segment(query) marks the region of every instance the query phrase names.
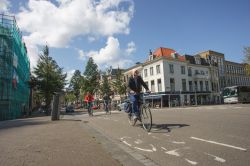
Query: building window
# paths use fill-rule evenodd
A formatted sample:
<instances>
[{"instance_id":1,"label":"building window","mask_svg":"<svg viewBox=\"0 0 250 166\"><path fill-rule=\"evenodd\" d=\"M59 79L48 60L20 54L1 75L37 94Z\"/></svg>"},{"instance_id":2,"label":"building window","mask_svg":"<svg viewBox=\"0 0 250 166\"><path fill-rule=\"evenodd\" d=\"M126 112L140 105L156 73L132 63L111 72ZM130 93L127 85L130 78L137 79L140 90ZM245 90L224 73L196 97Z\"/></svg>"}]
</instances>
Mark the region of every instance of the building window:
<instances>
[{"instance_id":1,"label":"building window","mask_svg":"<svg viewBox=\"0 0 250 166\"><path fill-rule=\"evenodd\" d=\"M144 69L144 76L147 77L148 76L147 71L147 69Z\"/></svg>"},{"instance_id":2,"label":"building window","mask_svg":"<svg viewBox=\"0 0 250 166\"><path fill-rule=\"evenodd\" d=\"M205 81L206 91L209 91L209 85L208 81Z\"/></svg>"},{"instance_id":3,"label":"building window","mask_svg":"<svg viewBox=\"0 0 250 166\"><path fill-rule=\"evenodd\" d=\"M158 92L161 92L162 90L162 88L161 79L159 79L157 80Z\"/></svg>"},{"instance_id":4,"label":"building window","mask_svg":"<svg viewBox=\"0 0 250 166\"><path fill-rule=\"evenodd\" d=\"M169 69L170 73L174 73L174 68L173 64L169 64Z\"/></svg>"},{"instance_id":5,"label":"building window","mask_svg":"<svg viewBox=\"0 0 250 166\"><path fill-rule=\"evenodd\" d=\"M198 86L197 81L194 81L195 87L195 91L198 91Z\"/></svg>"},{"instance_id":6,"label":"building window","mask_svg":"<svg viewBox=\"0 0 250 166\"><path fill-rule=\"evenodd\" d=\"M148 82L146 80L145 84L147 85L148 88Z\"/></svg>"},{"instance_id":7,"label":"building window","mask_svg":"<svg viewBox=\"0 0 250 166\"><path fill-rule=\"evenodd\" d=\"M160 74L160 65L157 65L156 68L156 73L159 74Z\"/></svg>"},{"instance_id":8,"label":"building window","mask_svg":"<svg viewBox=\"0 0 250 166\"><path fill-rule=\"evenodd\" d=\"M181 66L181 74L185 74L185 66Z\"/></svg>"},{"instance_id":9,"label":"building window","mask_svg":"<svg viewBox=\"0 0 250 166\"><path fill-rule=\"evenodd\" d=\"M171 92L174 92L175 90L175 82L174 78L170 78L170 86Z\"/></svg>"},{"instance_id":10,"label":"building window","mask_svg":"<svg viewBox=\"0 0 250 166\"><path fill-rule=\"evenodd\" d=\"M153 73L153 67L150 67L150 74L152 77Z\"/></svg>"},{"instance_id":11,"label":"building window","mask_svg":"<svg viewBox=\"0 0 250 166\"><path fill-rule=\"evenodd\" d=\"M155 92L155 87L154 80L152 80L151 83L151 91L154 92Z\"/></svg>"},{"instance_id":12,"label":"building window","mask_svg":"<svg viewBox=\"0 0 250 166\"><path fill-rule=\"evenodd\" d=\"M188 68L188 76L192 76L192 69L190 68Z\"/></svg>"},{"instance_id":13,"label":"building window","mask_svg":"<svg viewBox=\"0 0 250 166\"><path fill-rule=\"evenodd\" d=\"M200 91L203 91L203 81L200 81Z\"/></svg>"},{"instance_id":14,"label":"building window","mask_svg":"<svg viewBox=\"0 0 250 166\"><path fill-rule=\"evenodd\" d=\"M189 91L193 91L193 88L192 81L189 81Z\"/></svg>"},{"instance_id":15,"label":"building window","mask_svg":"<svg viewBox=\"0 0 250 166\"><path fill-rule=\"evenodd\" d=\"M186 91L186 79L182 79L182 91Z\"/></svg>"}]
</instances>

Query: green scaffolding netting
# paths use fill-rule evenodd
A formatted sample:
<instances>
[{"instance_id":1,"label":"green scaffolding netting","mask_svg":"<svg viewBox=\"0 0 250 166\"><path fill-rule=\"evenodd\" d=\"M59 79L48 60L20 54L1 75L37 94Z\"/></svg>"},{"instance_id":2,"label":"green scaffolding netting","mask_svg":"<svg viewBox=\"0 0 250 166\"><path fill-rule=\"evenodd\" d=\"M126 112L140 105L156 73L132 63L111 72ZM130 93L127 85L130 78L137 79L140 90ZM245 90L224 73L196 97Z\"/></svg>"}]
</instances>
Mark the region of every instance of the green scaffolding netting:
<instances>
[{"instance_id":1,"label":"green scaffolding netting","mask_svg":"<svg viewBox=\"0 0 250 166\"><path fill-rule=\"evenodd\" d=\"M19 117L27 111L29 107L29 88L28 83L30 75L30 65L25 44L22 41L22 36L17 26L15 18L11 16L0 14L0 120L14 119Z\"/></svg>"}]
</instances>

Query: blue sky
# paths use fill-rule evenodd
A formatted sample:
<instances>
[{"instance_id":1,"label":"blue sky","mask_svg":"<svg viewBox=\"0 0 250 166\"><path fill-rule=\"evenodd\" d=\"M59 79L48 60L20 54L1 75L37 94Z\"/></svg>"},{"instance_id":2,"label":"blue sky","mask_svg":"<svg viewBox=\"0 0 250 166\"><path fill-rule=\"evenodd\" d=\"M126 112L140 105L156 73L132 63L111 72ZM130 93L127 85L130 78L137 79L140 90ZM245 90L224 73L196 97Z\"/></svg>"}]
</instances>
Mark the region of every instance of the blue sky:
<instances>
[{"instance_id":1,"label":"blue sky","mask_svg":"<svg viewBox=\"0 0 250 166\"><path fill-rule=\"evenodd\" d=\"M23 32L26 43L30 44L30 58L34 66L37 59L36 55L41 50L41 46L47 42L50 47L50 54L65 71L71 73L77 68L83 73L88 58L92 56L102 70L111 65L123 67L128 67L139 61L144 61L147 57L150 48L153 51L159 47L165 47L174 49L181 54L195 54L207 50L213 50L225 54L226 60L238 62L243 62L243 46L250 46L250 0L244 0L153 0L76 0L74 4L68 0L39 1L17 0L2 0L0 10L16 15L18 25Z\"/></svg>"}]
</instances>

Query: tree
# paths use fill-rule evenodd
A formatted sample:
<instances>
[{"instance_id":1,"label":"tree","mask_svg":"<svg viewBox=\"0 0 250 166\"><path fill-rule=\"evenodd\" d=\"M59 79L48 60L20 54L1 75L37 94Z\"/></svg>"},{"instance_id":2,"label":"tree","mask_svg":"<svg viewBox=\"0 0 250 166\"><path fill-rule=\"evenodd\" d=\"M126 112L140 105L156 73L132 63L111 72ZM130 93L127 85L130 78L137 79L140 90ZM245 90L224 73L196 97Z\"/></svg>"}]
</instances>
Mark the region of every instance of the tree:
<instances>
[{"instance_id":1,"label":"tree","mask_svg":"<svg viewBox=\"0 0 250 166\"><path fill-rule=\"evenodd\" d=\"M112 82L113 88L115 91L116 92L120 95L121 98L122 95L126 95L126 91L127 87L125 82L123 81L123 77L122 70L118 68L116 75L116 77L113 82L113 84Z\"/></svg>"},{"instance_id":2,"label":"tree","mask_svg":"<svg viewBox=\"0 0 250 166\"><path fill-rule=\"evenodd\" d=\"M66 105L68 105L68 103L71 103L75 101L76 99L76 97L74 93L72 92L66 92L65 97L64 97Z\"/></svg>"},{"instance_id":3,"label":"tree","mask_svg":"<svg viewBox=\"0 0 250 166\"><path fill-rule=\"evenodd\" d=\"M83 91L86 92L88 91L89 92L93 93L97 91L99 87L99 74L98 67L94 62L93 58L91 56L88 61L84 72L83 85Z\"/></svg>"},{"instance_id":4,"label":"tree","mask_svg":"<svg viewBox=\"0 0 250 166\"><path fill-rule=\"evenodd\" d=\"M250 74L250 47L244 47L244 55L245 57L244 62L246 62L246 71L249 76Z\"/></svg>"},{"instance_id":5,"label":"tree","mask_svg":"<svg viewBox=\"0 0 250 166\"><path fill-rule=\"evenodd\" d=\"M78 103L79 100L80 94L80 91L82 80L81 72L78 70L76 70L70 81L70 83L69 87L72 88L74 94Z\"/></svg>"},{"instance_id":6,"label":"tree","mask_svg":"<svg viewBox=\"0 0 250 166\"><path fill-rule=\"evenodd\" d=\"M105 73L103 76L103 82L101 86L100 85L100 90L103 96L105 94L110 95L111 89L109 84L107 75Z\"/></svg>"},{"instance_id":7,"label":"tree","mask_svg":"<svg viewBox=\"0 0 250 166\"><path fill-rule=\"evenodd\" d=\"M34 69L34 73L36 77L37 83L37 87L39 91L45 100L45 108L47 113L49 113L49 110L51 102L53 95L57 92L61 92L63 89L65 85L66 74L63 74L63 69L58 66L55 60L51 59L53 58L49 56L49 49L47 45L46 45L43 50L43 54L40 54L40 58L38 61L37 67L35 68Z\"/></svg>"}]
</instances>

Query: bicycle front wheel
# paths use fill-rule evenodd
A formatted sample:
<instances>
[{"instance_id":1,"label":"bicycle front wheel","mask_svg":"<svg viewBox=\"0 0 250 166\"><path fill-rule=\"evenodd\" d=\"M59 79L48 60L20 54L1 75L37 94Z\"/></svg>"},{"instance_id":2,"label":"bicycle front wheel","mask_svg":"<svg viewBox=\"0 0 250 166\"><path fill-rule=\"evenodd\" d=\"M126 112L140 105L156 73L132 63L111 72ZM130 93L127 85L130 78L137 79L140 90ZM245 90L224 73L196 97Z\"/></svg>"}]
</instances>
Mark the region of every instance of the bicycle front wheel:
<instances>
[{"instance_id":1,"label":"bicycle front wheel","mask_svg":"<svg viewBox=\"0 0 250 166\"><path fill-rule=\"evenodd\" d=\"M144 129L148 132L150 132L150 131L152 127L152 116L150 108L146 106L142 106L141 109L141 116L140 114L141 118L141 121Z\"/></svg>"}]
</instances>

